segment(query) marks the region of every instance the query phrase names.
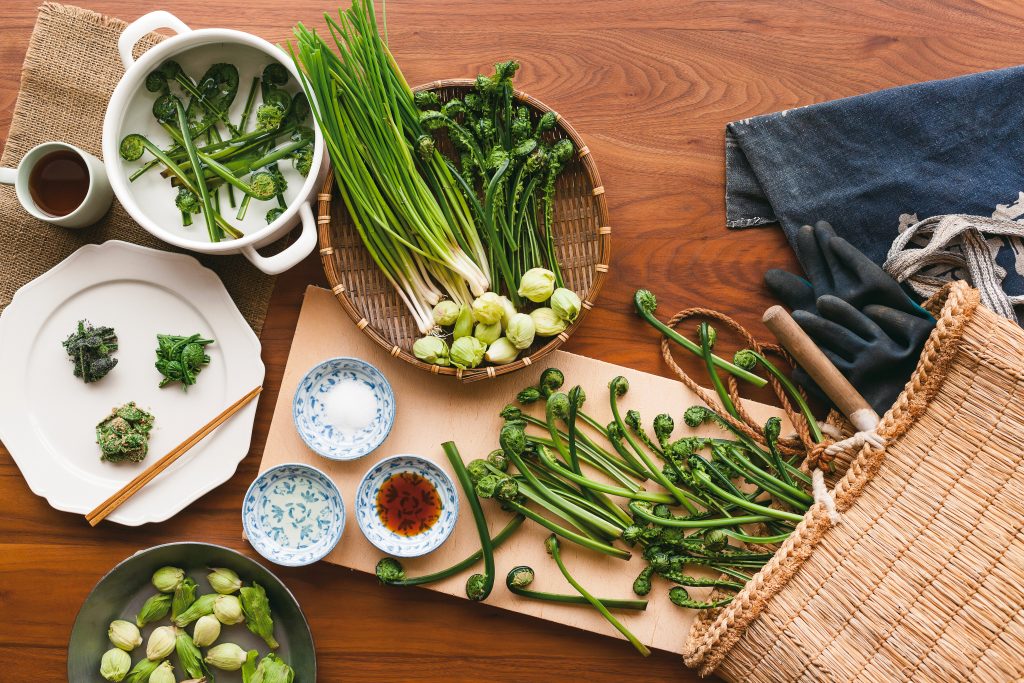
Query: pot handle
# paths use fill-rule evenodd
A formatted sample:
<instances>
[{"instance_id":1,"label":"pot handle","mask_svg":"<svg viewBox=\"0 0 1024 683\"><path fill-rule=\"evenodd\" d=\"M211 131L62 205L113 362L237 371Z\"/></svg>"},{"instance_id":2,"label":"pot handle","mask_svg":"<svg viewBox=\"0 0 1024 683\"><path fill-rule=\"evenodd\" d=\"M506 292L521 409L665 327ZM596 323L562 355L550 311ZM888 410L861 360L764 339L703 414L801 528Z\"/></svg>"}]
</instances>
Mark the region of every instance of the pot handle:
<instances>
[{"instance_id":1,"label":"pot handle","mask_svg":"<svg viewBox=\"0 0 1024 683\"><path fill-rule=\"evenodd\" d=\"M166 11L161 10L149 13L137 19L125 28L118 40L118 50L122 61L126 70L134 64L133 50L136 43L147 34L158 29L167 28L179 34L189 32L190 28L174 15Z\"/></svg>"},{"instance_id":2,"label":"pot handle","mask_svg":"<svg viewBox=\"0 0 1024 683\"><path fill-rule=\"evenodd\" d=\"M302 225L301 233L295 243L276 255L269 257L263 257L251 246L242 247L241 253L257 268L268 275L277 275L295 266L313 251L317 243L317 224L308 201L298 207Z\"/></svg>"}]
</instances>

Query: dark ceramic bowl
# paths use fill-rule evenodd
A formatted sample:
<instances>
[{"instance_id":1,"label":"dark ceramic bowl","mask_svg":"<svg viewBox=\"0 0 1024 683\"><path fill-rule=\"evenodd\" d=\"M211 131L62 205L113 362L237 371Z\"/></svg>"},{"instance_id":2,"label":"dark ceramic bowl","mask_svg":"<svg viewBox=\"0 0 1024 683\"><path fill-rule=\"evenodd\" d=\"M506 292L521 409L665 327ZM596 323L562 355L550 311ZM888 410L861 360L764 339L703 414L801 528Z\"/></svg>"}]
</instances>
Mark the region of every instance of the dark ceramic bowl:
<instances>
[{"instance_id":1,"label":"dark ceramic bowl","mask_svg":"<svg viewBox=\"0 0 1024 683\"><path fill-rule=\"evenodd\" d=\"M316 679L316 656L310 629L296 599L280 580L262 565L229 548L203 543L181 542L156 546L140 551L124 560L103 577L83 603L72 631L68 651L68 680L74 683L106 683L99 673L99 665L102 654L112 647L107 636L108 623L116 619L133 621L143 602L156 591L149 581L154 571L163 566L179 566L199 584L197 595L213 592L206 579L209 567L225 567L236 571L245 585L255 581L266 589L275 625L274 633L281 646L275 652L295 670L295 683L314 683ZM244 624L224 626L216 643L233 642L245 649L257 649L262 657L269 651L263 640L249 632ZM145 655L145 646L150 632L158 626L170 623L166 618L160 622L148 625L141 631L145 642L131 653L133 665ZM234 683L241 680L240 672L224 672L215 669L217 683ZM172 653L171 659L178 680L187 677Z\"/></svg>"}]
</instances>

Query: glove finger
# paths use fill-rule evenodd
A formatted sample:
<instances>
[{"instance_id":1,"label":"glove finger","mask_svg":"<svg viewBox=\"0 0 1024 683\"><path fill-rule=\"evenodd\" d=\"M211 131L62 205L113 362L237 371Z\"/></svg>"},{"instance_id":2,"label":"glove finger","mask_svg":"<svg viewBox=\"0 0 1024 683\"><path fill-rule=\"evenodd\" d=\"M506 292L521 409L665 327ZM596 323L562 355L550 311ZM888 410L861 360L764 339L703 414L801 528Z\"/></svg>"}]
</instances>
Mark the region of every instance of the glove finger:
<instances>
[{"instance_id":1,"label":"glove finger","mask_svg":"<svg viewBox=\"0 0 1024 683\"><path fill-rule=\"evenodd\" d=\"M829 242L828 253L830 260L838 265L842 273L841 278L849 279L851 287L856 286L860 291L862 298L871 300L851 301L856 307L868 304L878 304L904 311L926 318L930 316L911 299L896 280L846 240L840 237L836 237Z\"/></svg>"},{"instance_id":2,"label":"glove finger","mask_svg":"<svg viewBox=\"0 0 1024 683\"><path fill-rule=\"evenodd\" d=\"M815 342L817 346L827 353L831 352L847 362L852 362L864 349L866 345L864 340L841 325L820 316L801 311L793 311L793 318L798 324Z\"/></svg>"},{"instance_id":3,"label":"glove finger","mask_svg":"<svg viewBox=\"0 0 1024 683\"><path fill-rule=\"evenodd\" d=\"M817 296L834 292L830 270L817 241L814 229L808 225L803 225L797 233L797 255L808 279L814 289Z\"/></svg>"},{"instance_id":4,"label":"glove finger","mask_svg":"<svg viewBox=\"0 0 1024 683\"><path fill-rule=\"evenodd\" d=\"M911 313L880 305L870 305L863 308L863 313L878 325L891 340L905 348L911 348L918 349L923 345L935 324L933 320L927 320Z\"/></svg>"},{"instance_id":5,"label":"glove finger","mask_svg":"<svg viewBox=\"0 0 1024 683\"><path fill-rule=\"evenodd\" d=\"M866 341L884 340L886 336L880 327L871 319L845 300L835 296L823 296L818 299L816 303L820 315L832 322L837 324Z\"/></svg>"},{"instance_id":6,"label":"glove finger","mask_svg":"<svg viewBox=\"0 0 1024 683\"><path fill-rule=\"evenodd\" d=\"M771 269L765 273L764 278L765 283L774 296L786 306L792 310L803 310L814 312L816 298L813 287L807 280L787 271L779 269Z\"/></svg>"}]
</instances>

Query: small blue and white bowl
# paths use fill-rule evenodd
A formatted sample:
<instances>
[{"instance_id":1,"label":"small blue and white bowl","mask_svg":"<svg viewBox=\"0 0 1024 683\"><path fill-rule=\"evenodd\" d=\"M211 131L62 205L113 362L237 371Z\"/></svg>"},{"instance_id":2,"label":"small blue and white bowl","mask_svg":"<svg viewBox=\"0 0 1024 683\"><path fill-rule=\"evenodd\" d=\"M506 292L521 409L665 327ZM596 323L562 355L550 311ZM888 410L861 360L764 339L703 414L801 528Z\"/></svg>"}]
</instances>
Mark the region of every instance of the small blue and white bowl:
<instances>
[{"instance_id":1,"label":"small blue and white bowl","mask_svg":"<svg viewBox=\"0 0 1024 683\"><path fill-rule=\"evenodd\" d=\"M376 367L360 359L347 357L339 357L324 361L309 371L298 385L293 401L293 420L299 434L308 447L321 456L336 461L353 460L364 456L376 449L387 437L394 423L396 408L394 393L388 381ZM360 382L370 390L376 401L373 419L367 426L359 431L338 430L327 418L324 396L338 384L346 381Z\"/></svg>"},{"instance_id":2,"label":"small blue and white bowl","mask_svg":"<svg viewBox=\"0 0 1024 683\"><path fill-rule=\"evenodd\" d=\"M283 566L304 566L320 560L334 549L342 536L346 519L343 498L333 481L319 469L301 463L286 463L268 469L255 479L246 493L242 507L242 521L245 534L250 544L266 559Z\"/></svg>"},{"instance_id":3,"label":"small blue and white bowl","mask_svg":"<svg viewBox=\"0 0 1024 683\"><path fill-rule=\"evenodd\" d=\"M456 487L449 474L428 459L413 455L396 455L382 460L366 473L358 486L355 503L355 513L359 527L367 540L379 549L391 556L409 558L428 554L442 545L454 530L459 512L459 499ZM377 496L385 482L394 475L409 472L421 475L433 485L439 496L441 503L440 517L430 529L414 536L403 536L387 528L384 524L377 509Z\"/></svg>"}]
</instances>

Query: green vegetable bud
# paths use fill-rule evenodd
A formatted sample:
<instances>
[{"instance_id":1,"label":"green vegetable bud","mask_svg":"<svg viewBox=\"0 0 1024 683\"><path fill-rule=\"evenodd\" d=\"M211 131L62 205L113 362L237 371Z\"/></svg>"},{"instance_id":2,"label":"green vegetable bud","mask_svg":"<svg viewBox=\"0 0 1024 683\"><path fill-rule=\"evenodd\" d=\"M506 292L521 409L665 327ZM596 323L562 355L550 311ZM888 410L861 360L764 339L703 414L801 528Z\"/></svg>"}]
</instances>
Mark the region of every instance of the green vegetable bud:
<instances>
[{"instance_id":1,"label":"green vegetable bud","mask_svg":"<svg viewBox=\"0 0 1024 683\"><path fill-rule=\"evenodd\" d=\"M670 556L666 553L662 551L657 551L652 553L649 559L650 565L655 571L660 572L668 571L670 568Z\"/></svg>"},{"instance_id":2,"label":"green vegetable bud","mask_svg":"<svg viewBox=\"0 0 1024 683\"><path fill-rule=\"evenodd\" d=\"M144 627L146 624L161 620L166 617L170 610L172 601L172 596L165 593L157 593L146 600L139 612L136 618L136 625L140 628Z\"/></svg>"},{"instance_id":3,"label":"green vegetable bud","mask_svg":"<svg viewBox=\"0 0 1024 683\"><path fill-rule=\"evenodd\" d=\"M655 295L647 289L640 289L635 292L634 299L634 304L639 314L653 314L657 306L657 301Z\"/></svg>"},{"instance_id":4,"label":"green vegetable bud","mask_svg":"<svg viewBox=\"0 0 1024 683\"><path fill-rule=\"evenodd\" d=\"M586 394L582 387L576 384L568 393L568 397L570 401L578 410L583 406L586 400Z\"/></svg>"},{"instance_id":5,"label":"green vegetable bud","mask_svg":"<svg viewBox=\"0 0 1024 683\"><path fill-rule=\"evenodd\" d=\"M488 454L487 461L490 465L503 472L507 471L510 463L508 458L502 450L498 449Z\"/></svg>"},{"instance_id":6,"label":"green vegetable bud","mask_svg":"<svg viewBox=\"0 0 1024 683\"><path fill-rule=\"evenodd\" d=\"M519 486L517 481L509 476L501 480L497 490L495 496L499 501L506 502L517 500L519 497Z\"/></svg>"},{"instance_id":7,"label":"green vegetable bud","mask_svg":"<svg viewBox=\"0 0 1024 683\"><path fill-rule=\"evenodd\" d=\"M101 659L100 668L100 674L105 680L118 682L123 680L131 667L131 658L129 654L123 650L118 648L113 648L104 653Z\"/></svg>"},{"instance_id":8,"label":"green vegetable bud","mask_svg":"<svg viewBox=\"0 0 1024 683\"><path fill-rule=\"evenodd\" d=\"M462 305L453 328L453 339L457 340L463 337L471 336L473 328L473 313L470 307Z\"/></svg>"},{"instance_id":9,"label":"green vegetable bud","mask_svg":"<svg viewBox=\"0 0 1024 683\"><path fill-rule=\"evenodd\" d=\"M108 636L112 644L116 647L130 653L133 649L141 644L143 640L138 627L134 624L125 620L115 620L109 625L108 632Z\"/></svg>"},{"instance_id":10,"label":"green vegetable bud","mask_svg":"<svg viewBox=\"0 0 1024 683\"><path fill-rule=\"evenodd\" d=\"M617 422L613 421L606 425L606 431L608 435L608 438L617 441L624 438L624 434Z\"/></svg>"},{"instance_id":11,"label":"green vegetable bud","mask_svg":"<svg viewBox=\"0 0 1024 683\"><path fill-rule=\"evenodd\" d=\"M574 322L578 318L581 308L581 301L578 295L571 290L564 288L558 288L553 292L550 302L550 306L555 313L564 320L570 323Z\"/></svg>"},{"instance_id":12,"label":"green vegetable bud","mask_svg":"<svg viewBox=\"0 0 1024 683\"><path fill-rule=\"evenodd\" d=\"M216 641L220 634L221 630L221 623L219 619L213 615L205 615L195 622L192 638L195 645L199 647L205 647L210 645Z\"/></svg>"},{"instance_id":13,"label":"green vegetable bud","mask_svg":"<svg viewBox=\"0 0 1024 683\"><path fill-rule=\"evenodd\" d=\"M706 330L706 334L709 348L713 347L717 339L717 332L714 327L711 326L706 323L701 323L698 329L698 338L700 338L701 330Z\"/></svg>"},{"instance_id":14,"label":"green vegetable bud","mask_svg":"<svg viewBox=\"0 0 1024 683\"><path fill-rule=\"evenodd\" d=\"M418 137L416 143L416 150L421 159L428 162L436 150L436 146L434 140L431 136L425 134Z\"/></svg>"},{"instance_id":15,"label":"green vegetable bud","mask_svg":"<svg viewBox=\"0 0 1024 683\"><path fill-rule=\"evenodd\" d=\"M510 404L505 406L499 414L504 420L518 420L522 419L522 411L515 405Z\"/></svg>"},{"instance_id":16,"label":"green vegetable bud","mask_svg":"<svg viewBox=\"0 0 1024 683\"><path fill-rule=\"evenodd\" d=\"M506 424L502 428L499 434L499 443L503 451L513 456L520 456L525 449L526 443L526 436L525 431L521 426L513 424Z\"/></svg>"},{"instance_id":17,"label":"green vegetable bud","mask_svg":"<svg viewBox=\"0 0 1024 683\"><path fill-rule=\"evenodd\" d=\"M472 307L474 318L479 322L490 325L496 323L500 323L504 312L504 307L500 297L495 292L486 292L473 300Z\"/></svg>"},{"instance_id":18,"label":"green vegetable bud","mask_svg":"<svg viewBox=\"0 0 1024 683\"><path fill-rule=\"evenodd\" d=\"M532 345L534 341L536 333L536 328L533 319L530 315L522 313L516 313L510 318L506 327L506 336L516 349L525 349Z\"/></svg>"},{"instance_id":19,"label":"green vegetable bud","mask_svg":"<svg viewBox=\"0 0 1024 683\"><path fill-rule=\"evenodd\" d=\"M517 394L516 399L519 403L526 405L532 404L541 398L541 389L531 386L523 389Z\"/></svg>"},{"instance_id":20,"label":"green vegetable bud","mask_svg":"<svg viewBox=\"0 0 1024 683\"><path fill-rule=\"evenodd\" d=\"M475 489L476 493L479 497L489 499L494 497L498 489L501 482L500 478L496 475L492 474L488 474L476 482Z\"/></svg>"},{"instance_id":21,"label":"green vegetable bud","mask_svg":"<svg viewBox=\"0 0 1024 683\"><path fill-rule=\"evenodd\" d=\"M668 519L672 517L671 510L668 505L662 503L654 506L653 511L654 516L664 519Z\"/></svg>"},{"instance_id":22,"label":"green vegetable bud","mask_svg":"<svg viewBox=\"0 0 1024 683\"><path fill-rule=\"evenodd\" d=\"M643 528L635 524L626 527L622 532L622 536L621 537L624 542L631 547L637 543L642 538Z\"/></svg>"},{"instance_id":23,"label":"green vegetable bud","mask_svg":"<svg viewBox=\"0 0 1024 683\"><path fill-rule=\"evenodd\" d=\"M557 392L550 395L547 400L547 411L553 416L563 420L567 418L570 404L568 396L565 393Z\"/></svg>"},{"instance_id":24,"label":"green vegetable bud","mask_svg":"<svg viewBox=\"0 0 1024 683\"><path fill-rule=\"evenodd\" d=\"M413 345L413 353L416 358L424 362L440 366L448 366L450 363L448 346L444 340L438 337L428 335L417 340Z\"/></svg>"},{"instance_id":25,"label":"green vegetable bud","mask_svg":"<svg viewBox=\"0 0 1024 683\"><path fill-rule=\"evenodd\" d=\"M492 472L488 468L485 460L479 459L474 459L466 465L467 472L469 473L471 480L475 483Z\"/></svg>"},{"instance_id":26,"label":"green vegetable bud","mask_svg":"<svg viewBox=\"0 0 1024 683\"><path fill-rule=\"evenodd\" d=\"M235 671L241 668L247 657L246 651L234 643L227 642L214 646L208 650L204 661L209 664L219 669L227 671Z\"/></svg>"},{"instance_id":27,"label":"green vegetable bud","mask_svg":"<svg viewBox=\"0 0 1024 683\"><path fill-rule=\"evenodd\" d=\"M549 270L542 268L532 268L523 274L518 290L518 294L536 303L547 301L552 296L555 286L555 274Z\"/></svg>"},{"instance_id":28,"label":"green vegetable bud","mask_svg":"<svg viewBox=\"0 0 1024 683\"><path fill-rule=\"evenodd\" d=\"M155 588L159 591L165 593L173 593L184 578L184 571L179 568L166 566L157 570L153 575L151 581Z\"/></svg>"},{"instance_id":29,"label":"green vegetable bud","mask_svg":"<svg viewBox=\"0 0 1024 683\"><path fill-rule=\"evenodd\" d=\"M244 616L242 612L242 606L239 598L233 595L220 595L213 601L213 614L222 624L229 625L237 624L244 621Z\"/></svg>"},{"instance_id":30,"label":"green vegetable bud","mask_svg":"<svg viewBox=\"0 0 1024 683\"><path fill-rule=\"evenodd\" d=\"M635 431L640 431L641 427L641 418L640 413L636 410L628 410L624 420L625 424Z\"/></svg>"},{"instance_id":31,"label":"green vegetable bud","mask_svg":"<svg viewBox=\"0 0 1024 683\"><path fill-rule=\"evenodd\" d=\"M252 678L250 683L292 683L295 679L295 674L293 669L274 653L268 653L259 663ZM254 661L258 654L256 650L249 650L247 662ZM246 664L242 668L244 682Z\"/></svg>"},{"instance_id":32,"label":"green vegetable bud","mask_svg":"<svg viewBox=\"0 0 1024 683\"><path fill-rule=\"evenodd\" d=\"M509 571L506 580L506 584L519 588L526 588L532 583L535 577L534 571L531 567L520 565Z\"/></svg>"},{"instance_id":33,"label":"green vegetable bud","mask_svg":"<svg viewBox=\"0 0 1024 683\"><path fill-rule=\"evenodd\" d=\"M548 554L553 556L555 552L559 549L560 545L557 536L552 534L546 538L544 543L545 549Z\"/></svg>"},{"instance_id":34,"label":"green vegetable bud","mask_svg":"<svg viewBox=\"0 0 1024 683\"><path fill-rule=\"evenodd\" d=\"M417 107L423 109L439 105L440 103L437 93L432 91L426 90L422 91L419 91L414 94L414 101Z\"/></svg>"},{"instance_id":35,"label":"green vegetable bud","mask_svg":"<svg viewBox=\"0 0 1024 683\"><path fill-rule=\"evenodd\" d=\"M219 594L231 594L236 592L241 588L242 583L237 573L230 569L226 568L212 568L207 578L212 588Z\"/></svg>"},{"instance_id":36,"label":"green vegetable bud","mask_svg":"<svg viewBox=\"0 0 1024 683\"><path fill-rule=\"evenodd\" d=\"M549 111L544 113L537 122L536 131L537 135L554 129L557 119L557 113Z\"/></svg>"},{"instance_id":37,"label":"green vegetable bud","mask_svg":"<svg viewBox=\"0 0 1024 683\"><path fill-rule=\"evenodd\" d=\"M742 369L750 371L756 368L759 361L758 354L754 351L750 349L741 349L734 354L733 363Z\"/></svg>"},{"instance_id":38,"label":"green vegetable bud","mask_svg":"<svg viewBox=\"0 0 1024 683\"><path fill-rule=\"evenodd\" d=\"M473 335L486 345L490 345L497 341L501 336L502 329L500 320L492 324L478 323L475 326Z\"/></svg>"},{"instance_id":39,"label":"green vegetable bud","mask_svg":"<svg viewBox=\"0 0 1024 683\"><path fill-rule=\"evenodd\" d=\"M265 589L254 581L251 587L243 586L240 590L241 601L247 627L252 633L261 637L272 650L280 646L273 634L274 626L269 604Z\"/></svg>"},{"instance_id":40,"label":"green vegetable bud","mask_svg":"<svg viewBox=\"0 0 1024 683\"><path fill-rule=\"evenodd\" d=\"M564 375L558 368L547 368L541 373L539 381L539 387L542 395L546 397L551 393L558 390L564 383Z\"/></svg>"},{"instance_id":41,"label":"green vegetable bud","mask_svg":"<svg viewBox=\"0 0 1024 683\"><path fill-rule=\"evenodd\" d=\"M565 321L556 315L552 309L547 307L542 307L534 310L529 314L533 321L536 335L542 337L550 337L555 336L563 332L567 326Z\"/></svg>"},{"instance_id":42,"label":"green vegetable bud","mask_svg":"<svg viewBox=\"0 0 1024 683\"><path fill-rule=\"evenodd\" d=\"M645 596L649 594L652 587L652 580L653 568L649 566L643 569L634 581L633 586L633 590L636 595Z\"/></svg>"},{"instance_id":43,"label":"green vegetable bud","mask_svg":"<svg viewBox=\"0 0 1024 683\"><path fill-rule=\"evenodd\" d=\"M159 661L166 658L174 651L176 634L175 627L171 626L162 626L156 628L150 635L146 647L146 654L148 660L155 661Z\"/></svg>"},{"instance_id":44,"label":"green vegetable bud","mask_svg":"<svg viewBox=\"0 0 1024 683\"><path fill-rule=\"evenodd\" d=\"M171 603L171 612L172 618L176 617L187 609L195 600L195 594L197 587L196 581L187 576L178 586L174 592Z\"/></svg>"},{"instance_id":45,"label":"green vegetable bud","mask_svg":"<svg viewBox=\"0 0 1024 683\"><path fill-rule=\"evenodd\" d=\"M609 388L611 392L613 392L616 397L621 397L629 390L629 382L624 376L618 376L609 381Z\"/></svg>"},{"instance_id":46,"label":"green vegetable bud","mask_svg":"<svg viewBox=\"0 0 1024 683\"><path fill-rule=\"evenodd\" d=\"M502 295L499 299L501 303L503 311L501 321L502 328L507 330L511 320L517 313L515 306L512 303L506 296Z\"/></svg>"},{"instance_id":47,"label":"green vegetable bud","mask_svg":"<svg viewBox=\"0 0 1024 683\"><path fill-rule=\"evenodd\" d=\"M663 413L656 416L653 423L653 427L655 434L664 449L667 445L675 426L673 418L667 414Z\"/></svg>"},{"instance_id":48,"label":"green vegetable bud","mask_svg":"<svg viewBox=\"0 0 1024 683\"><path fill-rule=\"evenodd\" d=\"M709 411L703 406L692 406L684 412L683 420L690 428L695 428L703 424L709 418Z\"/></svg>"},{"instance_id":49,"label":"green vegetable bud","mask_svg":"<svg viewBox=\"0 0 1024 683\"><path fill-rule=\"evenodd\" d=\"M781 430L781 419L777 417L772 417L765 423L764 432L765 438L769 445L774 444L779 438Z\"/></svg>"},{"instance_id":50,"label":"green vegetable bud","mask_svg":"<svg viewBox=\"0 0 1024 683\"><path fill-rule=\"evenodd\" d=\"M201 596L195 600L190 607L176 617L171 620L177 626L184 627L193 622L202 616L212 614L214 601L220 596L216 593Z\"/></svg>"},{"instance_id":51,"label":"green vegetable bud","mask_svg":"<svg viewBox=\"0 0 1024 683\"><path fill-rule=\"evenodd\" d=\"M432 310L433 319L436 324L442 326L447 326L454 325L462 308L456 302L449 300L444 300L437 303Z\"/></svg>"},{"instance_id":52,"label":"green vegetable bud","mask_svg":"<svg viewBox=\"0 0 1024 683\"><path fill-rule=\"evenodd\" d=\"M176 679L173 671L173 667L169 661L164 661L153 671L149 678L149 683L176 683Z\"/></svg>"},{"instance_id":53,"label":"green vegetable bud","mask_svg":"<svg viewBox=\"0 0 1024 683\"><path fill-rule=\"evenodd\" d=\"M720 529L714 529L709 531L704 535L703 544L705 551L713 553L717 553L723 550L726 546L728 542L728 536Z\"/></svg>"},{"instance_id":54,"label":"green vegetable bud","mask_svg":"<svg viewBox=\"0 0 1024 683\"><path fill-rule=\"evenodd\" d=\"M451 346L449 356L451 363L459 369L475 368L482 362L487 346L477 338L470 336L465 336L456 339Z\"/></svg>"},{"instance_id":55,"label":"green vegetable bud","mask_svg":"<svg viewBox=\"0 0 1024 683\"><path fill-rule=\"evenodd\" d=\"M388 584L404 580L406 578L406 574L402 565L398 560L390 557L383 557L377 564L375 568L375 573L379 581L384 584Z\"/></svg>"},{"instance_id":56,"label":"green vegetable bud","mask_svg":"<svg viewBox=\"0 0 1024 683\"><path fill-rule=\"evenodd\" d=\"M491 343L484 355L484 359L493 364L498 365L502 365L510 363L515 360L519 352L518 348L506 337L502 337Z\"/></svg>"},{"instance_id":57,"label":"green vegetable bud","mask_svg":"<svg viewBox=\"0 0 1024 683\"><path fill-rule=\"evenodd\" d=\"M486 587L486 577L482 574L477 573L469 577L466 584L466 593L468 598L475 601L483 600L487 596Z\"/></svg>"},{"instance_id":58,"label":"green vegetable bud","mask_svg":"<svg viewBox=\"0 0 1024 683\"><path fill-rule=\"evenodd\" d=\"M129 673L127 679L128 683L143 683L149 680L150 676L159 666L160 662L150 660L143 658L136 663Z\"/></svg>"}]
</instances>

